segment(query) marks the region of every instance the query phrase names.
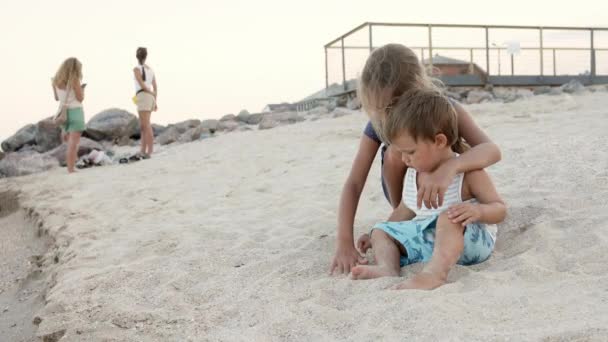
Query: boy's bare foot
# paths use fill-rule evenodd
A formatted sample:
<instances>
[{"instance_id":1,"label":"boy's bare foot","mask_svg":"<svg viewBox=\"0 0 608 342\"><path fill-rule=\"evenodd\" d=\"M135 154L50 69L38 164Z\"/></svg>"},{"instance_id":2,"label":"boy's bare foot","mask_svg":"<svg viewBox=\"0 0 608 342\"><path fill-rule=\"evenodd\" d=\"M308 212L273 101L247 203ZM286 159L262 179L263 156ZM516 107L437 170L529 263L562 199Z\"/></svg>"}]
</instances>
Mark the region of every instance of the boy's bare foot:
<instances>
[{"instance_id":1,"label":"boy's bare foot","mask_svg":"<svg viewBox=\"0 0 608 342\"><path fill-rule=\"evenodd\" d=\"M422 271L411 278L399 284L398 284L391 288L396 290L407 289L413 289L428 290L432 290L446 283L446 277L439 274L427 272Z\"/></svg>"},{"instance_id":2,"label":"boy's bare foot","mask_svg":"<svg viewBox=\"0 0 608 342\"><path fill-rule=\"evenodd\" d=\"M355 280L371 279L375 278L384 277L398 277L400 272L396 272L388 268L382 267L375 265L367 266L369 265L357 265L351 269L351 278Z\"/></svg>"}]
</instances>

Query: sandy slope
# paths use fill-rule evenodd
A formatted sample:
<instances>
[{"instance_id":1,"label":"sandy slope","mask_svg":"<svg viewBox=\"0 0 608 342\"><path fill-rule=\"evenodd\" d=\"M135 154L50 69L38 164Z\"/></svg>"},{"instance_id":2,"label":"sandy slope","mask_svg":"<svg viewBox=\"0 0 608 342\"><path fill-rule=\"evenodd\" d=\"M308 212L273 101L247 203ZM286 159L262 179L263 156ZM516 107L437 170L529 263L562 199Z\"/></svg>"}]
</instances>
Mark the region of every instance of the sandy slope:
<instances>
[{"instance_id":1,"label":"sandy slope","mask_svg":"<svg viewBox=\"0 0 608 342\"><path fill-rule=\"evenodd\" d=\"M212 340L307 341L343 340L356 341L389 340L486 340L601 341L608 336L608 228L608 161L605 138L608 127L608 92L581 95L541 96L508 104L484 104L468 106L480 125L502 146L503 161L489 170L510 208L509 218L499 228L499 243L492 259L475 267L458 267L450 276L451 283L433 292L394 292L383 289L399 280L389 279L355 282L347 278L326 276L333 249L338 198L366 120L362 114L298 124L270 130L230 134L169 149L145 162L85 170L72 177L61 171L1 181L0 188L20 189L22 207L33 208L59 246L46 257L50 288L38 335L66 329L63 341L200 341ZM362 199L355 229L357 234L390 214L379 184L379 165L374 166ZM402 269L405 276L418 269L419 265ZM56 266L49 260L56 255L59 261Z\"/></svg>"}]
</instances>

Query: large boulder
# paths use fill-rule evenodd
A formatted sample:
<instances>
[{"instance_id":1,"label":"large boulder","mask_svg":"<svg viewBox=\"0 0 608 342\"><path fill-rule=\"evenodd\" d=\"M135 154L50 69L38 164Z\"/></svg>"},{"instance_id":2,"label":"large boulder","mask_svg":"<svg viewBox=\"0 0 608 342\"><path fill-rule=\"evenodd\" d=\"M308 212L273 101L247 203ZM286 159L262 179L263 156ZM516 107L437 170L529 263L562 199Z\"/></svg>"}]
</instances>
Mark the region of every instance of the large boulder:
<instances>
[{"instance_id":1,"label":"large boulder","mask_svg":"<svg viewBox=\"0 0 608 342\"><path fill-rule=\"evenodd\" d=\"M298 112L280 112L276 113L266 113L262 121L266 120L270 120L279 122L281 124L291 124L303 121L305 120L305 118L297 113Z\"/></svg>"},{"instance_id":2,"label":"large boulder","mask_svg":"<svg viewBox=\"0 0 608 342\"><path fill-rule=\"evenodd\" d=\"M180 133L177 127L173 126L169 126L165 131L156 138L156 141L161 145L167 145L176 142L180 137L182 133Z\"/></svg>"},{"instance_id":3,"label":"large boulder","mask_svg":"<svg viewBox=\"0 0 608 342\"><path fill-rule=\"evenodd\" d=\"M0 174L6 177L22 176L45 171L59 166L58 160L51 156L33 151L28 151L24 152L18 152L8 153L0 162Z\"/></svg>"},{"instance_id":4,"label":"large boulder","mask_svg":"<svg viewBox=\"0 0 608 342\"><path fill-rule=\"evenodd\" d=\"M157 124L152 124L153 133L154 137L156 137L163 133L166 129L167 127Z\"/></svg>"},{"instance_id":5,"label":"large boulder","mask_svg":"<svg viewBox=\"0 0 608 342\"><path fill-rule=\"evenodd\" d=\"M221 130L229 132L236 130L240 125L237 121L233 120L227 120L225 121L220 121L218 128Z\"/></svg>"},{"instance_id":6,"label":"large boulder","mask_svg":"<svg viewBox=\"0 0 608 342\"><path fill-rule=\"evenodd\" d=\"M26 145L31 145L35 144L36 132L36 125L32 124L28 124L19 130L12 136L2 142L0 146L4 152L11 152L16 151L20 149Z\"/></svg>"},{"instance_id":7,"label":"large boulder","mask_svg":"<svg viewBox=\"0 0 608 342\"><path fill-rule=\"evenodd\" d=\"M549 86L541 86L534 89L534 95L540 95L549 94L551 91L551 87Z\"/></svg>"},{"instance_id":8,"label":"large boulder","mask_svg":"<svg viewBox=\"0 0 608 342\"><path fill-rule=\"evenodd\" d=\"M259 124L262 120L264 116L265 115L261 113L257 113L255 114L250 114L247 119L247 124L254 125L255 125Z\"/></svg>"},{"instance_id":9,"label":"large boulder","mask_svg":"<svg viewBox=\"0 0 608 342\"><path fill-rule=\"evenodd\" d=\"M361 103L357 96L353 97L349 97L346 107L349 109L354 110L356 110L361 108Z\"/></svg>"},{"instance_id":10,"label":"large boulder","mask_svg":"<svg viewBox=\"0 0 608 342\"><path fill-rule=\"evenodd\" d=\"M223 116L220 120L221 121L231 121L236 120L236 116L233 114L227 114Z\"/></svg>"},{"instance_id":11,"label":"large boulder","mask_svg":"<svg viewBox=\"0 0 608 342\"><path fill-rule=\"evenodd\" d=\"M93 150L103 151L104 147L99 143L90 139L83 137L81 137L77 153L78 157L88 154ZM66 165L66 160L67 144L63 142L63 144L48 152L44 154L54 158L59 162L60 165Z\"/></svg>"},{"instance_id":12,"label":"large boulder","mask_svg":"<svg viewBox=\"0 0 608 342\"><path fill-rule=\"evenodd\" d=\"M129 137L139 135L139 120L135 115L124 110L113 108L101 112L92 117L87 124L86 128L87 136L88 136L97 141L102 140L115 140L124 137Z\"/></svg>"},{"instance_id":13,"label":"large boulder","mask_svg":"<svg viewBox=\"0 0 608 342\"><path fill-rule=\"evenodd\" d=\"M468 104L474 104L488 101L492 101L494 98L492 94L487 91L483 90L473 90L468 93L468 94L466 99Z\"/></svg>"},{"instance_id":14,"label":"large boulder","mask_svg":"<svg viewBox=\"0 0 608 342\"><path fill-rule=\"evenodd\" d=\"M0 160L2 160L3 159L5 155L4 152L0 151Z\"/></svg>"},{"instance_id":15,"label":"large boulder","mask_svg":"<svg viewBox=\"0 0 608 342\"><path fill-rule=\"evenodd\" d=\"M218 131L219 127L219 121L215 119L208 119L201 122L201 126L203 129L207 129L210 131L214 131L212 132Z\"/></svg>"},{"instance_id":16,"label":"large boulder","mask_svg":"<svg viewBox=\"0 0 608 342\"><path fill-rule=\"evenodd\" d=\"M265 117L259 124L258 128L261 130L271 129L279 126L280 124L279 122L271 119L266 119Z\"/></svg>"},{"instance_id":17,"label":"large boulder","mask_svg":"<svg viewBox=\"0 0 608 342\"><path fill-rule=\"evenodd\" d=\"M52 118L47 118L37 123L36 127L35 142L37 146L37 151L43 153L51 150L62 144L61 135L61 127L55 124Z\"/></svg>"},{"instance_id":18,"label":"large boulder","mask_svg":"<svg viewBox=\"0 0 608 342\"><path fill-rule=\"evenodd\" d=\"M176 128L179 133L182 134L189 130L193 128L199 127L201 125L201 121L197 119L189 119L191 120L187 120L174 124L167 126Z\"/></svg>"},{"instance_id":19,"label":"large boulder","mask_svg":"<svg viewBox=\"0 0 608 342\"><path fill-rule=\"evenodd\" d=\"M341 107L338 107L331 112L331 117L336 118L340 117L357 113L359 113L360 112L356 111Z\"/></svg>"},{"instance_id":20,"label":"large boulder","mask_svg":"<svg viewBox=\"0 0 608 342\"><path fill-rule=\"evenodd\" d=\"M201 135L204 131L208 132L208 130L202 128L199 124L199 126L192 128L191 128L184 133L180 135L177 141L181 143L185 143L195 141L200 139Z\"/></svg>"},{"instance_id":21,"label":"large boulder","mask_svg":"<svg viewBox=\"0 0 608 342\"><path fill-rule=\"evenodd\" d=\"M572 79L574 80L571 80L567 83L561 86L562 91L566 93L572 94L581 93L585 91L585 88L583 84L577 80Z\"/></svg>"},{"instance_id":22,"label":"large boulder","mask_svg":"<svg viewBox=\"0 0 608 342\"><path fill-rule=\"evenodd\" d=\"M236 117L237 120L244 123L247 123L248 119L249 118L251 114L246 110L241 110L237 116Z\"/></svg>"}]
</instances>

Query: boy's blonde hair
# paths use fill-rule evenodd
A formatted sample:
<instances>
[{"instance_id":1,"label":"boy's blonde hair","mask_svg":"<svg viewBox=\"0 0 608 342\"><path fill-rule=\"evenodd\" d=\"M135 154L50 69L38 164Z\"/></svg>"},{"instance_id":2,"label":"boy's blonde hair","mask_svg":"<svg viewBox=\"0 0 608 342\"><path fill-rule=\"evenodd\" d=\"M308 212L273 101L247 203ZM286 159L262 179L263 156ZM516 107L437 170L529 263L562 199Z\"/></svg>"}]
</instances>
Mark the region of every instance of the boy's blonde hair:
<instances>
[{"instance_id":1,"label":"boy's blonde hair","mask_svg":"<svg viewBox=\"0 0 608 342\"><path fill-rule=\"evenodd\" d=\"M388 142L394 140L397 136L406 130L416 142L420 139L435 141L436 134L444 134L447 139L447 143L454 152L462 153L468 148L459 135L458 129L457 114L449 99L436 90L428 89L414 89L404 93L382 121L382 133Z\"/></svg>"},{"instance_id":2,"label":"boy's blonde hair","mask_svg":"<svg viewBox=\"0 0 608 342\"><path fill-rule=\"evenodd\" d=\"M69 81L73 81L75 79L82 80L82 64L78 59L74 57L70 57L63 62L56 73L55 77L53 79L53 85L57 87L66 88Z\"/></svg>"},{"instance_id":3,"label":"boy's blonde hair","mask_svg":"<svg viewBox=\"0 0 608 342\"><path fill-rule=\"evenodd\" d=\"M439 89L430 77L414 52L402 44L388 44L374 50L367 59L359 79L358 90L358 96L364 109L372 119L382 120L388 109L406 92L413 89ZM374 114L380 114L378 118Z\"/></svg>"}]
</instances>

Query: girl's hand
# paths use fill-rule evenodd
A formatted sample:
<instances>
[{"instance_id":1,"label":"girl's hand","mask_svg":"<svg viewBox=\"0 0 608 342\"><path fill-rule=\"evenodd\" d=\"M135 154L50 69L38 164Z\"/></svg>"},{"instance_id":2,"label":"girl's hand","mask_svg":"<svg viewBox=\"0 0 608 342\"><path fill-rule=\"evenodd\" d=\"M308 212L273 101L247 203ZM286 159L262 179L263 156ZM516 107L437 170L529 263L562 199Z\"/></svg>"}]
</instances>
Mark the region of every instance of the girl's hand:
<instances>
[{"instance_id":1,"label":"girl's hand","mask_svg":"<svg viewBox=\"0 0 608 342\"><path fill-rule=\"evenodd\" d=\"M352 243L348 244L338 244L337 250L331 265L330 274L334 274L334 270L339 274L348 274L353 267L359 264L366 264L367 260L360 255L357 251Z\"/></svg>"},{"instance_id":2,"label":"girl's hand","mask_svg":"<svg viewBox=\"0 0 608 342\"><path fill-rule=\"evenodd\" d=\"M482 215L480 206L475 204L469 203L459 203L448 208L447 213L450 220L454 223L460 223L463 227L469 224L480 220Z\"/></svg>"},{"instance_id":3,"label":"girl's hand","mask_svg":"<svg viewBox=\"0 0 608 342\"><path fill-rule=\"evenodd\" d=\"M420 178L419 183L417 201L417 207L421 208L422 202L428 208L439 208L443 203L445 193L456 174L455 165L449 161L439 166L435 171Z\"/></svg>"},{"instance_id":4,"label":"girl's hand","mask_svg":"<svg viewBox=\"0 0 608 342\"><path fill-rule=\"evenodd\" d=\"M359 238L356 245L358 250L362 253L365 254L368 249L372 247L370 235L368 234L362 234Z\"/></svg>"}]
</instances>

